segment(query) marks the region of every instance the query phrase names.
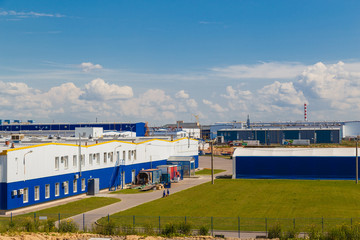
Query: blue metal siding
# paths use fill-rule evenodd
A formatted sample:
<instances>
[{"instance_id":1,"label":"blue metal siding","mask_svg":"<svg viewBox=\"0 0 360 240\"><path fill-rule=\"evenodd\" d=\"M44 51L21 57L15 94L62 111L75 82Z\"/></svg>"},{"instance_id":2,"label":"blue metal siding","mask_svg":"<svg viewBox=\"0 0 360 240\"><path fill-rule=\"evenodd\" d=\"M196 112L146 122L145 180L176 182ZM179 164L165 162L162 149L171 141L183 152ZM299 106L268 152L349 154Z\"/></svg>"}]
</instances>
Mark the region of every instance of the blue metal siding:
<instances>
[{"instance_id":1,"label":"blue metal siding","mask_svg":"<svg viewBox=\"0 0 360 240\"><path fill-rule=\"evenodd\" d=\"M104 131L112 130L121 131L131 131L136 132L137 136L144 136L146 131L145 127L145 123L140 122L138 123L91 123L71 124L67 123L67 124L62 123L58 124L19 124L3 125L2 126L0 122L0 131L10 131L14 132L21 131L36 131L40 130L45 131L73 131L79 127L102 127Z\"/></svg>"},{"instance_id":2,"label":"blue metal siding","mask_svg":"<svg viewBox=\"0 0 360 240\"><path fill-rule=\"evenodd\" d=\"M285 179L355 179L355 157L297 157L291 156L281 157L277 156L272 157L244 156L236 156L236 178L262 178Z\"/></svg>"},{"instance_id":3,"label":"blue metal siding","mask_svg":"<svg viewBox=\"0 0 360 240\"><path fill-rule=\"evenodd\" d=\"M87 183L90 178L99 178L99 188L104 189L109 187L111 177L115 167L111 167L107 168L88 171L83 171L81 175L77 180L77 192L73 193L73 181L79 172L74 173L42 178L28 180L11 183L4 183L0 184L0 203L1 209L6 210L14 209L18 208L46 202L63 198L73 196L87 192ZM133 169L136 169L136 176L140 170L150 168L150 162L137 164L122 166L123 171L125 171L125 183L131 183L131 173ZM11 194L12 190L17 190L27 188L29 189L29 200L27 203L23 203L23 195L12 196ZM40 190L40 199L35 202L34 195L34 190L35 186L39 186ZM45 200L45 185L50 183L50 197ZM62 183L66 181L69 181L69 193L65 195ZM166 164L166 160L161 160L152 162L153 169L157 166ZM59 196L55 196L55 183L60 183L60 192ZM86 186L85 191L81 191L81 179L85 179Z\"/></svg>"}]
</instances>

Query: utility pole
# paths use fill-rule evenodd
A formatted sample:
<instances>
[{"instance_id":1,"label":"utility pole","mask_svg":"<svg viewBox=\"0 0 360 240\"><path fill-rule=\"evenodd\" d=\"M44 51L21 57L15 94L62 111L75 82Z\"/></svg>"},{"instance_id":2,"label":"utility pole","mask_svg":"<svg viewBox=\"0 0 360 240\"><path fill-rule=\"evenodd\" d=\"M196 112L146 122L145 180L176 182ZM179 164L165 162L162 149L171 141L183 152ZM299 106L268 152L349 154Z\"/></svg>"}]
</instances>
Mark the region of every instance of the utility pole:
<instances>
[{"instance_id":1,"label":"utility pole","mask_svg":"<svg viewBox=\"0 0 360 240\"><path fill-rule=\"evenodd\" d=\"M214 184L214 173L213 158L213 140L210 141L211 151L211 172L212 184Z\"/></svg>"}]
</instances>

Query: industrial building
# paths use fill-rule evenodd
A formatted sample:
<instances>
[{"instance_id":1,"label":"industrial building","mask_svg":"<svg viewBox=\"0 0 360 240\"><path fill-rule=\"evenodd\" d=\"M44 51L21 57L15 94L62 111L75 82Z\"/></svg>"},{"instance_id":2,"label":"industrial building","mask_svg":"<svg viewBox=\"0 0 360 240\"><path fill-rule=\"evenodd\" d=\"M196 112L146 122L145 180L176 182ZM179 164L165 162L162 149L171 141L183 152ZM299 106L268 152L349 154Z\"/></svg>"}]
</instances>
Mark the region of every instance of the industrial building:
<instances>
[{"instance_id":1,"label":"industrial building","mask_svg":"<svg viewBox=\"0 0 360 240\"><path fill-rule=\"evenodd\" d=\"M259 128L261 129L226 129L218 131L218 138L221 138L221 142L228 142L238 140L259 140L260 144L266 145L275 144L282 144L284 140L305 139L309 140L310 144L321 143L341 143L341 132L340 128L329 128L325 129L313 128L289 129L271 128L265 129Z\"/></svg>"},{"instance_id":2,"label":"industrial building","mask_svg":"<svg viewBox=\"0 0 360 240\"><path fill-rule=\"evenodd\" d=\"M26 137L13 144L6 139L1 139L3 145L0 149L0 210L4 211L46 202L93 191L89 188L90 180L93 185L95 179L99 189L112 188L133 182L140 170L156 168L156 166L168 164L167 160L171 158L188 160L190 157L198 168L198 140L185 138L175 140L153 139L149 138L145 141L141 138L129 141L98 141L94 139L82 139L81 143L75 139L67 139L39 141L39 139L28 139Z\"/></svg>"},{"instance_id":3,"label":"industrial building","mask_svg":"<svg viewBox=\"0 0 360 240\"><path fill-rule=\"evenodd\" d=\"M233 178L260 178L283 179L355 179L356 175L356 153L354 148L247 148L249 147L235 149L233 156Z\"/></svg>"},{"instance_id":4,"label":"industrial building","mask_svg":"<svg viewBox=\"0 0 360 240\"><path fill-rule=\"evenodd\" d=\"M147 128L147 124L143 122L135 123L128 123L112 122L102 123L98 122L92 123L35 123L31 119L26 122L22 122L19 120L3 120L5 121L0 120L0 132L7 133L19 133L17 132L26 133L33 133L46 135L53 134L65 136L75 135L75 129L78 128L92 127L103 128L104 131L115 131L122 132L126 131L135 132L137 137L146 136Z\"/></svg>"}]
</instances>

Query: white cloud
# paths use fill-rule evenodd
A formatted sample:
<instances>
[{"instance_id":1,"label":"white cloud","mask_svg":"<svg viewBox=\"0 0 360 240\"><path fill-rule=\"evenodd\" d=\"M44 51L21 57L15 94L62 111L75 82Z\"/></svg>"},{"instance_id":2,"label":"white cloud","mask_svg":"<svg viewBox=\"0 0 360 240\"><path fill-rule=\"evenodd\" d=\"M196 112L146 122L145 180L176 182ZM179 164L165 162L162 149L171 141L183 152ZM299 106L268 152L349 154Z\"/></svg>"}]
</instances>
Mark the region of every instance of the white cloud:
<instances>
[{"instance_id":1,"label":"white cloud","mask_svg":"<svg viewBox=\"0 0 360 240\"><path fill-rule=\"evenodd\" d=\"M11 10L7 11L2 9L0 9L0 16L8 16L21 18L32 17L52 17L59 18L66 17L65 15L57 13L54 14L50 13L41 13L32 11L28 12L20 11L15 11Z\"/></svg>"},{"instance_id":2,"label":"white cloud","mask_svg":"<svg viewBox=\"0 0 360 240\"><path fill-rule=\"evenodd\" d=\"M301 64L297 63L289 63L267 62L251 65L235 65L224 67L217 67L211 69L217 76L236 79L245 78L276 79L285 79L294 78L300 74L304 70L305 66Z\"/></svg>"},{"instance_id":3,"label":"white cloud","mask_svg":"<svg viewBox=\"0 0 360 240\"><path fill-rule=\"evenodd\" d=\"M89 72L96 69L102 69L103 67L99 64L94 64L90 62L84 62L80 64L80 69L81 67L84 72Z\"/></svg>"},{"instance_id":4,"label":"white cloud","mask_svg":"<svg viewBox=\"0 0 360 240\"><path fill-rule=\"evenodd\" d=\"M186 103L188 107L193 108L197 108L198 105L195 99L190 99L186 100Z\"/></svg>"},{"instance_id":5,"label":"white cloud","mask_svg":"<svg viewBox=\"0 0 360 240\"><path fill-rule=\"evenodd\" d=\"M93 80L89 83L85 85L85 91L83 95L81 95L81 98L94 101L101 100L102 100L125 99L133 97L133 91L131 87L127 86L119 86L115 84L110 84L106 83L103 79L98 78Z\"/></svg>"},{"instance_id":6,"label":"white cloud","mask_svg":"<svg viewBox=\"0 0 360 240\"><path fill-rule=\"evenodd\" d=\"M181 91L177 92L175 96L176 96L176 98L188 99L189 98L189 94L185 93L185 91L183 90L179 90Z\"/></svg>"},{"instance_id":7,"label":"white cloud","mask_svg":"<svg viewBox=\"0 0 360 240\"><path fill-rule=\"evenodd\" d=\"M204 99L202 100L205 105L207 105L214 110L219 113L222 113L228 111L228 109L226 108L221 107L219 104L211 102L211 101Z\"/></svg>"}]
</instances>

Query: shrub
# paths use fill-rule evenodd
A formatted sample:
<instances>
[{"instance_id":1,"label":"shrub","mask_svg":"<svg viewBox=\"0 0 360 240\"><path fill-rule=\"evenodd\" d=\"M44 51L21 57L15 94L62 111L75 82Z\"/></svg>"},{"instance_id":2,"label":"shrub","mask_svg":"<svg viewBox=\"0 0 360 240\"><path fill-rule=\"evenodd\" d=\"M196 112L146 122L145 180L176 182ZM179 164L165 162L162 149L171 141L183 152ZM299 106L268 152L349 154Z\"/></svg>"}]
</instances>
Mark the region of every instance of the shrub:
<instances>
[{"instance_id":1,"label":"shrub","mask_svg":"<svg viewBox=\"0 0 360 240\"><path fill-rule=\"evenodd\" d=\"M114 222L110 221L102 225L102 233L100 234L109 235L114 235L116 232L116 226Z\"/></svg>"},{"instance_id":2,"label":"shrub","mask_svg":"<svg viewBox=\"0 0 360 240\"><path fill-rule=\"evenodd\" d=\"M135 228L131 225L122 225L120 229L120 232L126 235L135 234L137 234L137 232Z\"/></svg>"},{"instance_id":3,"label":"shrub","mask_svg":"<svg viewBox=\"0 0 360 240\"><path fill-rule=\"evenodd\" d=\"M280 224L276 224L272 226L271 226L268 231L268 238L272 239L273 238L281 238L282 236L282 232Z\"/></svg>"},{"instance_id":4,"label":"shrub","mask_svg":"<svg viewBox=\"0 0 360 240\"><path fill-rule=\"evenodd\" d=\"M149 235L155 235L154 227L150 224L145 224L144 229L144 234Z\"/></svg>"},{"instance_id":5,"label":"shrub","mask_svg":"<svg viewBox=\"0 0 360 240\"><path fill-rule=\"evenodd\" d=\"M319 230L319 229L314 226L311 226L308 232L308 238L311 240L319 240L323 239L323 235Z\"/></svg>"},{"instance_id":6,"label":"shrub","mask_svg":"<svg viewBox=\"0 0 360 240\"><path fill-rule=\"evenodd\" d=\"M298 237L299 233L300 232L293 228L291 229L290 229L283 233L282 239L296 239Z\"/></svg>"},{"instance_id":7,"label":"shrub","mask_svg":"<svg viewBox=\"0 0 360 240\"><path fill-rule=\"evenodd\" d=\"M43 223L43 231L46 232L51 232L55 230L55 221L50 219L49 219Z\"/></svg>"},{"instance_id":8,"label":"shrub","mask_svg":"<svg viewBox=\"0 0 360 240\"><path fill-rule=\"evenodd\" d=\"M199 231L199 235L204 236L209 235L209 227L204 225L200 227Z\"/></svg>"},{"instance_id":9,"label":"shrub","mask_svg":"<svg viewBox=\"0 0 360 240\"><path fill-rule=\"evenodd\" d=\"M39 222L38 221L34 221L34 219L33 219L29 217L25 219L23 223L24 230L28 232L34 232L38 231L39 226Z\"/></svg>"},{"instance_id":10,"label":"shrub","mask_svg":"<svg viewBox=\"0 0 360 240\"><path fill-rule=\"evenodd\" d=\"M191 230L192 228L191 224L183 222L179 223L178 229L180 234L189 235L191 235Z\"/></svg>"},{"instance_id":11,"label":"shrub","mask_svg":"<svg viewBox=\"0 0 360 240\"><path fill-rule=\"evenodd\" d=\"M79 229L77 224L70 219L71 220L65 220L61 221L58 228L59 230L59 232L77 232L78 230Z\"/></svg>"},{"instance_id":12,"label":"shrub","mask_svg":"<svg viewBox=\"0 0 360 240\"><path fill-rule=\"evenodd\" d=\"M163 230L162 234L166 236L173 236L177 234L177 228L176 224L170 223L169 223L165 225L165 229Z\"/></svg>"}]
</instances>

